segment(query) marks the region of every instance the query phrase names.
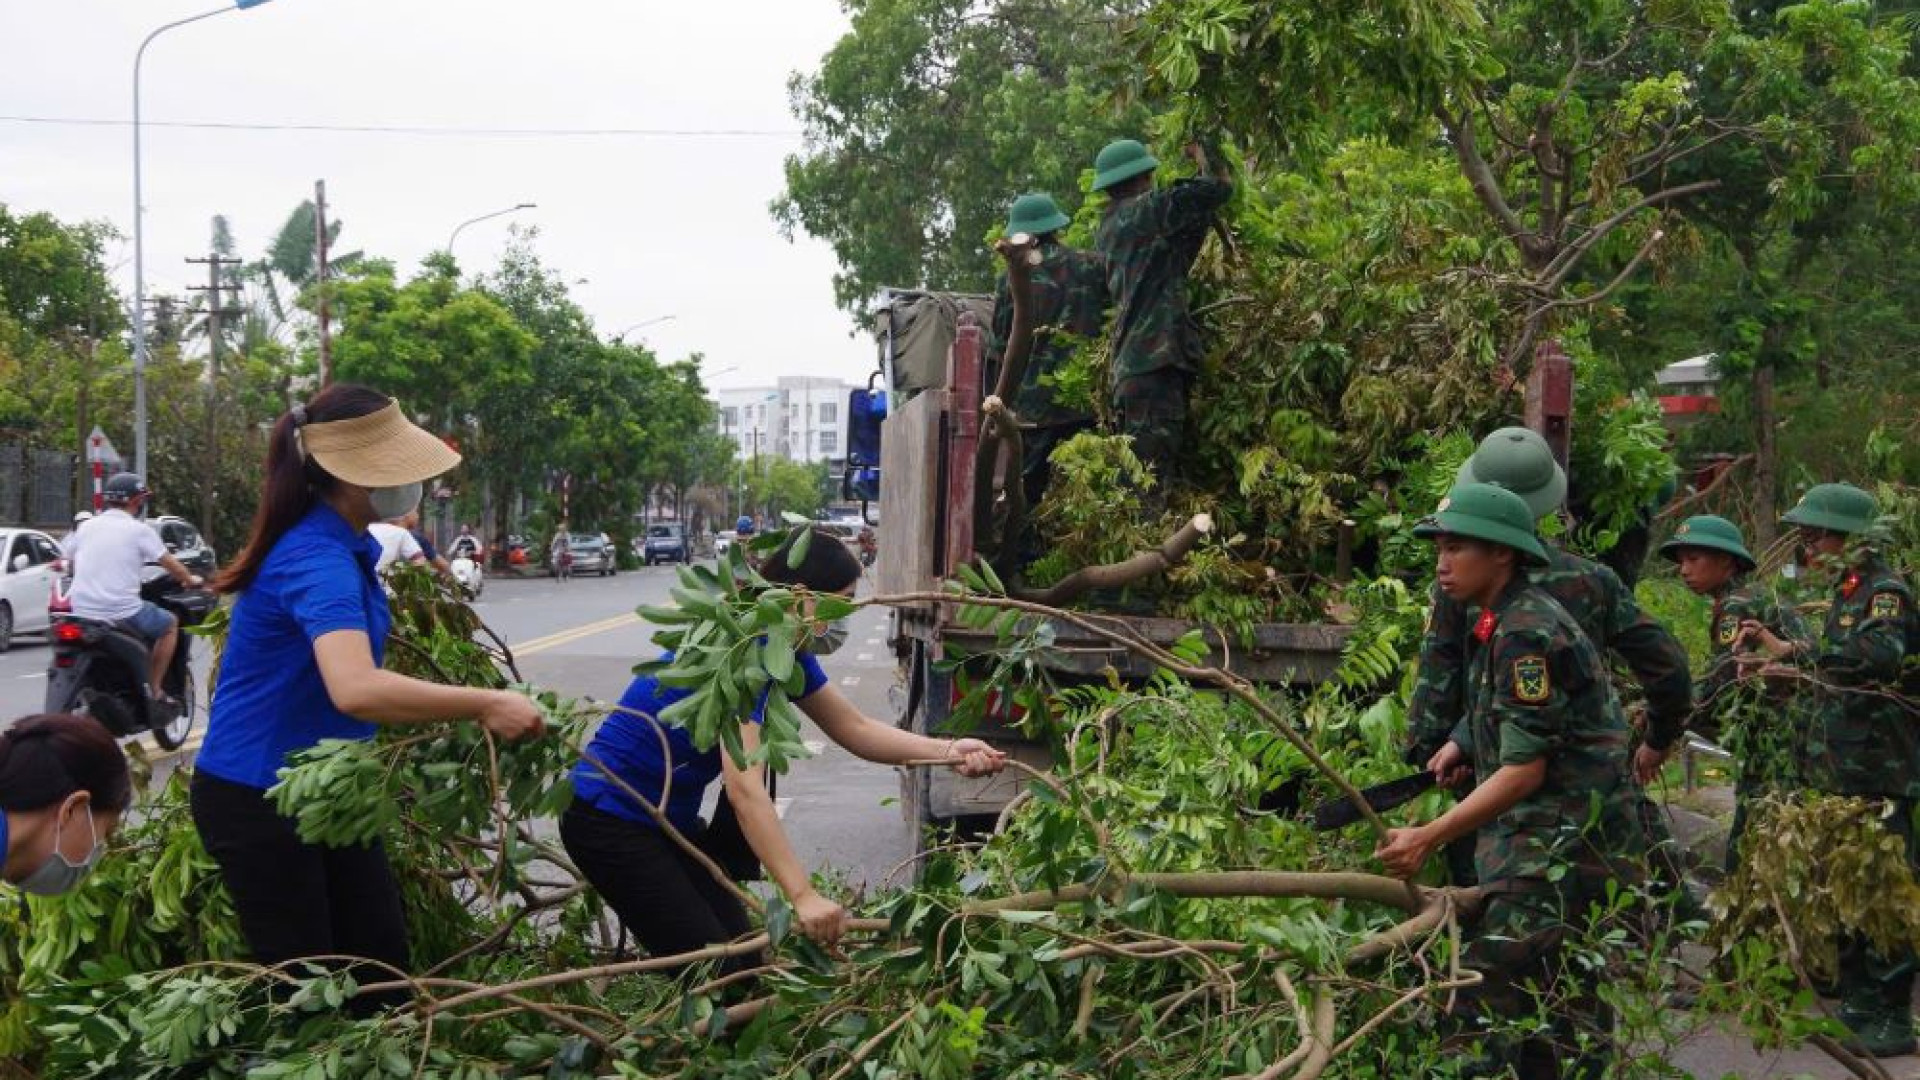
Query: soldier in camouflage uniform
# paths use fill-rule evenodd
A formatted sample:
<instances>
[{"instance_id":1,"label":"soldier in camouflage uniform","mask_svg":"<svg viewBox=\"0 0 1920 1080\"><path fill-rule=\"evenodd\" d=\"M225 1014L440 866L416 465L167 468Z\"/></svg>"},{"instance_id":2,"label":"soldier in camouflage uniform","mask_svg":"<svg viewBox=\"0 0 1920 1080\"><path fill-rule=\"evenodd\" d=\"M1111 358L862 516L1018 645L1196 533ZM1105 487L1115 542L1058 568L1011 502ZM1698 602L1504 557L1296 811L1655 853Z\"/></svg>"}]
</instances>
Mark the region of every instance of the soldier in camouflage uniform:
<instances>
[{"instance_id":1,"label":"soldier in camouflage uniform","mask_svg":"<svg viewBox=\"0 0 1920 1080\"><path fill-rule=\"evenodd\" d=\"M1833 571L1839 580L1820 636L1810 641L1784 640L1754 622L1742 626L1777 663L1788 664L1813 683L1815 702L1808 743L1808 780L1817 791L1878 801L1886 808L1882 824L1905 840L1909 862L1920 871L1913 816L1920 799L1920 708L1915 704L1916 655L1920 655L1920 615L1916 615L1913 587L1876 552L1862 543L1875 524L1878 509L1871 494L1845 483L1815 485L1782 520L1796 527L1806 563ZM1862 937L1851 935L1842 944L1839 975L1840 1019L1853 1031L1852 1046L1877 1057L1912 1053L1916 1046L1911 1004L1917 958L1910 949L1891 956L1869 948Z\"/></svg>"},{"instance_id":2,"label":"soldier in camouflage uniform","mask_svg":"<svg viewBox=\"0 0 1920 1080\"><path fill-rule=\"evenodd\" d=\"M1453 601L1478 611L1459 673L1473 767L1482 780L1472 793L1431 824L1391 831L1377 853L1391 874L1410 879L1445 844L1478 831L1477 872L1489 899L1462 958L1486 980L1460 995L1453 1015L1462 1035L1484 1038L1489 1055L1476 1075L1516 1075L1523 1080L1602 1076L1611 1058L1611 1018L1598 993L1598 972L1563 960L1565 942L1582 935L1612 880L1630 889L1640 880L1645 840L1628 771L1629 731L1599 652L1574 619L1529 576L1548 565L1548 552L1534 534L1534 515L1521 497L1491 484L1460 484L1414 532L1438 543L1438 585ZM1499 1017L1521 1022L1542 1013L1547 1035L1521 1039L1486 1030Z\"/></svg>"},{"instance_id":3,"label":"soldier in camouflage uniform","mask_svg":"<svg viewBox=\"0 0 1920 1080\"><path fill-rule=\"evenodd\" d=\"M1695 684L1694 730L1728 741L1737 754L1735 811L1728 835L1725 865L1729 875L1737 868L1740 845L1752 800L1758 795L1797 788L1804 736L1795 712L1791 687L1743 677L1737 658L1748 650L1746 623L1756 623L1785 640L1806 640L1806 628L1792 608L1781 603L1773 590L1749 578L1756 565L1737 526L1723 517L1703 515L1686 519L1659 551L1678 565L1681 578L1691 591L1714 601L1709 622L1710 656L1708 670Z\"/></svg>"},{"instance_id":4,"label":"soldier in camouflage uniform","mask_svg":"<svg viewBox=\"0 0 1920 1080\"><path fill-rule=\"evenodd\" d=\"M1011 208L1006 230L1008 236L1031 235L1041 262L1029 270L1031 317L1035 330L1026 369L1012 406L1023 426L1021 473L1027 507L1038 506L1049 480L1049 459L1054 447L1094 425L1091 414L1059 403L1054 388L1047 382L1071 359L1079 341L1097 338L1103 329L1107 302L1105 263L1097 253L1077 250L1060 241L1059 232L1072 222L1047 194L1031 194L1017 198ZM991 370L998 371L1011 333L1013 316L1008 277L1003 271L997 284L988 358ZM1021 537L1014 541L1023 563L1037 557L1037 538L1030 513Z\"/></svg>"},{"instance_id":5,"label":"soldier in camouflage uniform","mask_svg":"<svg viewBox=\"0 0 1920 1080\"><path fill-rule=\"evenodd\" d=\"M1645 695L1647 722L1642 743L1633 756L1634 773L1643 781L1652 777L1682 736L1692 708L1692 686L1686 650L1667 629L1641 611L1631 591L1608 568L1545 543L1549 565L1529 576L1572 616L1595 647L1624 661ZM1415 687L1408 711L1408 759L1411 764L1433 766L1437 757L1458 732L1461 750L1467 750L1460 722L1467 709L1463 673L1474 618L1468 607L1436 588L1422 645ZM1505 428L1488 435L1458 473L1460 482L1486 482L1518 494L1538 520L1559 510L1566 497L1567 479L1542 437L1527 428ZM1641 813L1659 856L1657 868L1664 888L1679 895L1683 878L1673 856L1674 845L1660 810L1641 794ZM1456 882L1469 885L1471 868L1457 846L1449 859ZM1457 784L1465 778L1457 769L1442 781Z\"/></svg>"},{"instance_id":6,"label":"soldier in camouflage uniform","mask_svg":"<svg viewBox=\"0 0 1920 1080\"><path fill-rule=\"evenodd\" d=\"M1109 293L1115 306L1112 351L1113 402L1122 432L1132 437L1135 454L1155 475L1159 500L1176 477L1177 454L1185 440L1190 385L1205 353L1199 330L1189 310L1187 276L1220 209L1230 197L1233 186L1219 175L1203 175L1156 190L1152 180L1158 161L1136 140L1120 140L1105 147L1096 158L1095 190L1107 192L1111 201L1096 235L1096 245L1107 263ZM1207 173L1207 158L1195 148L1188 148L1197 165Z\"/></svg>"}]
</instances>

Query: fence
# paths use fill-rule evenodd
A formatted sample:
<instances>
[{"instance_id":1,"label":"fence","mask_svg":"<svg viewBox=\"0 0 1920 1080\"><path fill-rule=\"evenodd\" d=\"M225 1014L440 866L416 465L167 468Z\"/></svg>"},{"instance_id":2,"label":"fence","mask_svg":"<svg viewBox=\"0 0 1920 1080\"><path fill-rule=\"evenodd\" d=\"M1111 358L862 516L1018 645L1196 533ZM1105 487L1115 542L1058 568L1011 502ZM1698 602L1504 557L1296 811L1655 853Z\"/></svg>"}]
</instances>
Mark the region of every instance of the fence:
<instances>
[{"instance_id":1,"label":"fence","mask_svg":"<svg viewBox=\"0 0 1920 1080\"><path fill-rule=\"evenodd\" d=\"M63 528L69 525L75 510L74 483L79 464L78 455L30 447L20 443L0 443L0 523L20 524L40 528Z\"/></svg>"}]
</instances>

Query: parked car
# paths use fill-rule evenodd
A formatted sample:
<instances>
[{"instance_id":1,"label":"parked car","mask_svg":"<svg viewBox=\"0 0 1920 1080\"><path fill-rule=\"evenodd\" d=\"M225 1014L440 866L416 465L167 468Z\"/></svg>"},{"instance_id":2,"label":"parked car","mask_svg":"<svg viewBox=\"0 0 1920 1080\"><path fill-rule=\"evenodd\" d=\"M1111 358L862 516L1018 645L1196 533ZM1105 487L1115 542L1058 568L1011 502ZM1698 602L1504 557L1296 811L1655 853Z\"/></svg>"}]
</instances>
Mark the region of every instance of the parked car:
<instances>
[{"instance_id":1,"label":"parked car","mask_svg":"<svg viewBox=\"0 0 1920 1080\"><path fill-rule=\"evenodd\" d=\"M571 573L576 576L588 575L609 576L617 572L617 560L613 549L597 535L583 534L571 534L568 539L568 550L571 555Z\"/></svg>"},{"instance_id":2,"label":"parked car","mask_svg":"<svg viewBox=\"0 0 1920 1080\"><path fill-rule=\"evenodd\" d=\"M714 553L717 559L725 557L730 548L739 540L737 532L730 530L725 530L715 534L714 547Z\"/></svg>"},{"instance_id":3,"label":"parked car","mask_svg":"<svg viewBox=\"0 0 1920 1080\"><path fill-rule=\"evenodd\" d=\"M50 629L49 604L61 572L59 547L48 534L34 530L0 527L0 653L9 649L16 633L48 633Z\"/></svg>"},{"instance_id":4,"label":"parked car","mask_svg":"<svg viewBox=\"0 0 1920 1080\"><path fill-rule=\"evenodd\" d=\"M647 528L643 556L645 563L649 566L664 562L687 563L691 561L691 549L684 525L676 522L651 524Z\"/></svg>"},{"instance_id":5,"label":"parked car","mask_svg":"<svg viewBox=\"0 0 1920 1080\"><path fill-rule=\"evenodd\" d=\"M205 578L212 578L217 565L216 552L192 523L181 517L169 515L157 515L149 520L149 524L161 537L171 554L191 571Z\"/></svg>"}]
</instances>

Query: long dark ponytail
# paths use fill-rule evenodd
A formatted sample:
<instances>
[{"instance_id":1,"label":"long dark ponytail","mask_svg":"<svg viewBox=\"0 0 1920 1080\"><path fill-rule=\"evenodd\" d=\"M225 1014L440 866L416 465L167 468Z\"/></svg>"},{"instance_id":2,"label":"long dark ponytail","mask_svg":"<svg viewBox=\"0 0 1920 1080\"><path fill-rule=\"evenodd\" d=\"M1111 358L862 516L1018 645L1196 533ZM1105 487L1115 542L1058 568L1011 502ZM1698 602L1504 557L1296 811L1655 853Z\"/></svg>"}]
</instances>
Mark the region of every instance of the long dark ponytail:
<instances>
[{"instance_id":1,"label":"long dark ponytail","mask_svg":"<svg viewBox=\"0 0 1920 1080\"><path fill-rule=\"evenodd\" d=\"M375 390L355 384L338 383L323 390L304 406L297 406L278 419L271 433L260 499L248 541L236 559L218 573L212 586L221 593L239 592L251 584L279 539L307 515L319 498L329 492L338 481L322 467L301 453L297 429L306 424L346 420L368 415L386 407L391 399Z\"/></svg>"}]
</instances>

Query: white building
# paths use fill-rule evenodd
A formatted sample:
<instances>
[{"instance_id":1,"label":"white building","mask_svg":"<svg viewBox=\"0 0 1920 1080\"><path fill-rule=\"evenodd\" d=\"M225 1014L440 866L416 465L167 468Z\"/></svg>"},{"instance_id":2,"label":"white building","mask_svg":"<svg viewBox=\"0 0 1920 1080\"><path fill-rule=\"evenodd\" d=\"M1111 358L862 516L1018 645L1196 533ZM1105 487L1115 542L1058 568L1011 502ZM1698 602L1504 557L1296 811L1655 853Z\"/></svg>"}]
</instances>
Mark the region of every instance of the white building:
<instances>
[{"instance_id":1,"label":"white building","mask_svg":"<svg viewBox=\"0 0 1920 1080\"><path fill-rule=\"evenodd\" d=\"M826 462L836 470L845 462L847 407L849 393L858 387L839 379L809 376L780 376L775 385L719 389L713 392L719 418L718 432L734 440L743 461L758 455L775 455L800 463Z\"/></svg>"}]
</instances>

